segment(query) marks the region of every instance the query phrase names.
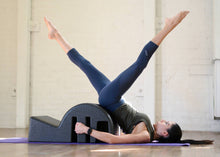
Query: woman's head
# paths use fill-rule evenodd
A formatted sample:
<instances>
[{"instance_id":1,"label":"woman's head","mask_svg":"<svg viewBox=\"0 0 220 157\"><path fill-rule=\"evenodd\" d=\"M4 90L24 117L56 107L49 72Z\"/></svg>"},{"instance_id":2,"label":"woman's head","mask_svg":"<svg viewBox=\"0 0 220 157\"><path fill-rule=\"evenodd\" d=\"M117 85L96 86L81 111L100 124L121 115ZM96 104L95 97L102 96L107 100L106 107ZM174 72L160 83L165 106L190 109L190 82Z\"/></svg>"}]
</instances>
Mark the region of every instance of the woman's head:
<instances>
[{"instance_id":1,"label":"woman's head","mask_svg":"<svg viewBox=\"0 0 220 157\"><path fill-rule=\"evenodd\" d=\"M158 122L154 124L154 128L155 130L157 140L162 143L182 143L199 144L213 144L213 140L190 140L192 139L185 140L181 140L182 135L182 131L179 125L176 123L168 121L163 120Z\"/></svg>"},{"instance_id":2,"label":"woman's head","mask_svg":"<svg viewBox=\"0 0 220 157\"><path fill-rule=\"evenodd\" d=\"M170 143L172 143L179 142L182 136L182 131L180 127L177 123L172 122L163 120L162 120L158 122L154 125L155 131L158 137L159 142Z\"/></svg>"}]
</instances>

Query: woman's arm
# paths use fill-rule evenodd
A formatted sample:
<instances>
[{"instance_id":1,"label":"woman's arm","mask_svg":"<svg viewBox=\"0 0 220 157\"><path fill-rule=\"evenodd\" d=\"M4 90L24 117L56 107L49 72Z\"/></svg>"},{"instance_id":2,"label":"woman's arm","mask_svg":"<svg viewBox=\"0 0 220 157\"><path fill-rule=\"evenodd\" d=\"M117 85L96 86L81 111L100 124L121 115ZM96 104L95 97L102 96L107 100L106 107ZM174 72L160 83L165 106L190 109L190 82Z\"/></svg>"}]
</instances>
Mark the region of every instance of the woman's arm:
<instances>
[{"instance_id":1,"label":"woman's arm","mask_svg":"<svg viewBox=\"0 0 220 157\"><path fill-rule=\"evenodd\" d=\"M138 134L126 134L119 136L111 134L106 132L98 131L94 129L93 129L91 134L89 135L95 138L104 142L112 144L121 143L145 143L150 142L150 136L148 132L146 131L144 131ZM89 127L88 127L83 124L78 122L77 124L76 122L75 130L77 134L87 134Z\"/></svg>"}]
</instances>

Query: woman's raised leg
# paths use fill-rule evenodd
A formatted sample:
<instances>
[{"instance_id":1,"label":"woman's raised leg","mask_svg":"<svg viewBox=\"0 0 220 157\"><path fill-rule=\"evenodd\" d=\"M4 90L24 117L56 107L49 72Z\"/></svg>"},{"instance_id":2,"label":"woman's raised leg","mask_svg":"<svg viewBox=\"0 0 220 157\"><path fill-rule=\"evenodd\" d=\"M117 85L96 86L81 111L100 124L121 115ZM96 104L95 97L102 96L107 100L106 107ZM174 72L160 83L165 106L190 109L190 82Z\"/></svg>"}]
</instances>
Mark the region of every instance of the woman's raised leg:
<instances>
[{"instance_id":1,"label":"woman's raised leg","mask_svg":"<svg viewBox=\"0 0 220 157\"><path fill-rule=\"evenodd\" d=\"M182 11L172 18L166 19L165 26L145 47L143 49L135 63L134 63L127 69L118 76L118 77L105 87L103 89L100 94L99 99L100 104L107 106L110 111L114 111L118 106L122 104L118 103L121 99L121 96L127 91L142 72L147 65L151 57L165 37L178 25L189 12L187 11Z\"/></svg>"},{"instance_id":2,"label":"woman's raised leg","mask_svg":"<svg viewBox=\"0 0 220 157\"><path fill-rule=\"evenodd\" d=\"M98 94L102 89L104 87L108 84L110 83L109 79L102 73L97 69L87 60L81 55L80 56L79 52L70 45L58 31L54 25L45 17L44 20L47 26L49 32L48 33L48 38L52 40L56 40L58 43L67 54L72 62L78 66L86 75L96 90Z\"/></svg>"}]
</instances>

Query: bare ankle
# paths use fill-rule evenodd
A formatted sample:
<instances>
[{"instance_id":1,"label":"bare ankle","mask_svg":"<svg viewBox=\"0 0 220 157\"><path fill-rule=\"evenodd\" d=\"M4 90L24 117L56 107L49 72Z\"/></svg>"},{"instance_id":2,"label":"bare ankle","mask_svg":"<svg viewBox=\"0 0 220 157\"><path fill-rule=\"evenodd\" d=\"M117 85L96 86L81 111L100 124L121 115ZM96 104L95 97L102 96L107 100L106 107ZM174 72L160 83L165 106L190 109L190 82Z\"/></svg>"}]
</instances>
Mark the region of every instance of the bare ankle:
<instances>
[{"instance_id":1,"label":"bare ankle","mask_svg":"<svg viewBox=\"0 0 220 157\"><path fill-rule=\"evenodd\" d=\"M60 36L60 34L56 29L54 33L55 38L59 38Z\"/></svg>"}]
</instances>

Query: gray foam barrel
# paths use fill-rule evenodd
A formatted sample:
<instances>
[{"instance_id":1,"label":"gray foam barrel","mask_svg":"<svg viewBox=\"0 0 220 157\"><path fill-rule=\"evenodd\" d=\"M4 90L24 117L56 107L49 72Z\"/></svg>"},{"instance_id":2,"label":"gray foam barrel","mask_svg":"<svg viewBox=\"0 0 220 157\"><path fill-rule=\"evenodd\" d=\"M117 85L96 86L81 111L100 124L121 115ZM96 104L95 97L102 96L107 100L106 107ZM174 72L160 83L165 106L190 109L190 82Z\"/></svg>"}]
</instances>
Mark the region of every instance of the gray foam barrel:
<instances>
[{"instance_id":1,"label":"gray foam barrel","mask_svg":"<svg viewBox=\"0 0 220 157\"><path fill-rule=\"evenodd\" d=\"M29 134L29 138L28 138L30 142L57 142L90 143L98 143L102 142L94 138L84 134L78 135L75 132L75 126L76 122L81 122L90 127L97 130L102 131L108 132L114 134L116 133L117 129L117 124L113 122L113 121L110 115L101 107L97 104L83 103L85 104L80 104L73 107L68 111L66 113L62 119L61 121L60 121L48 116L39 116L31 117L30 120Z\"/></svg>"}]
</instances>

